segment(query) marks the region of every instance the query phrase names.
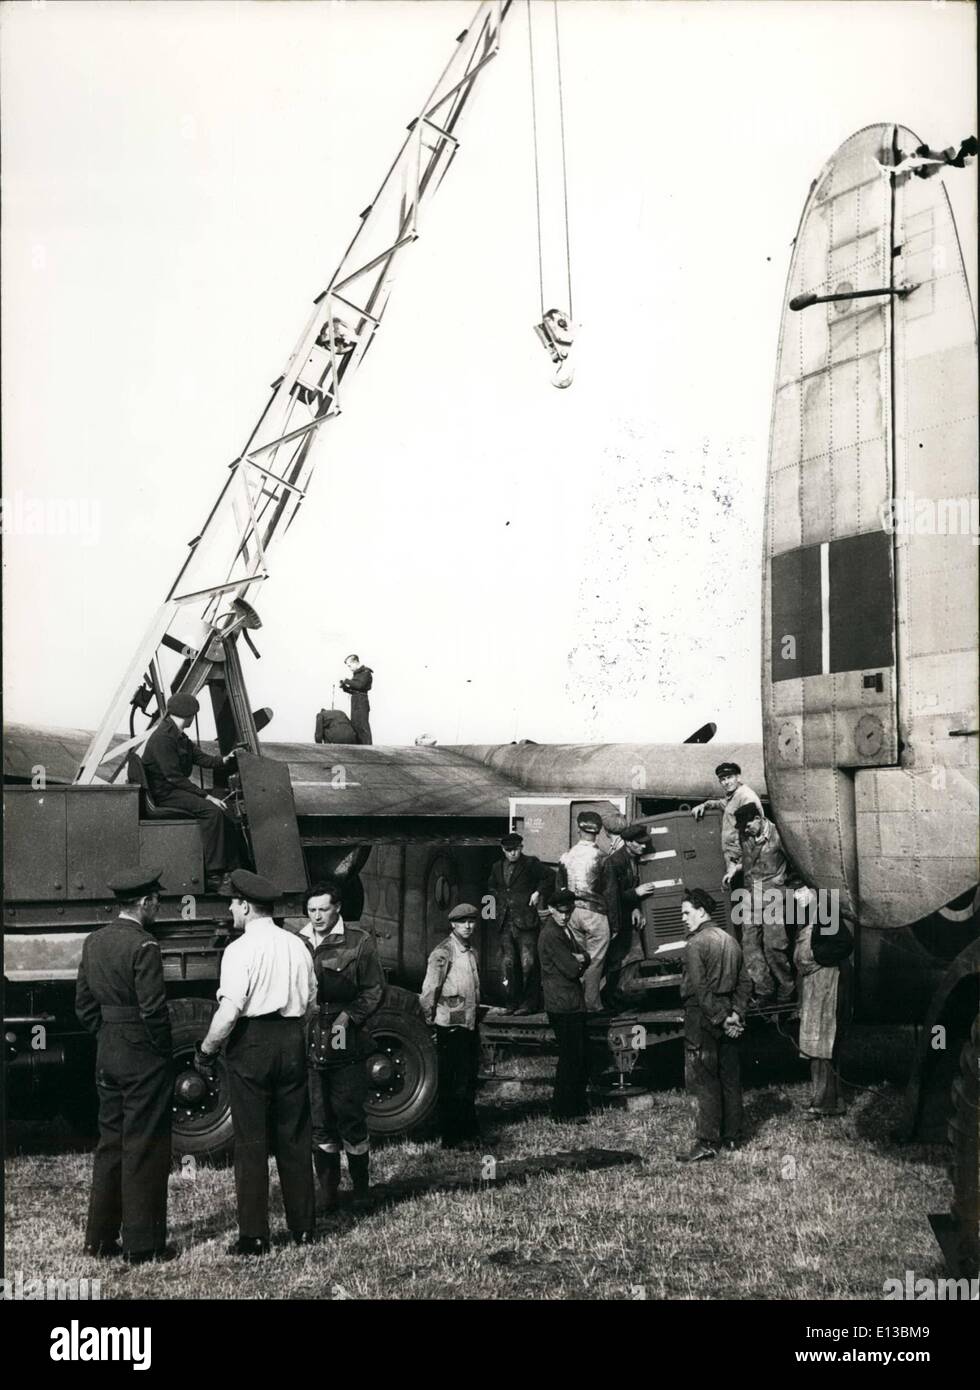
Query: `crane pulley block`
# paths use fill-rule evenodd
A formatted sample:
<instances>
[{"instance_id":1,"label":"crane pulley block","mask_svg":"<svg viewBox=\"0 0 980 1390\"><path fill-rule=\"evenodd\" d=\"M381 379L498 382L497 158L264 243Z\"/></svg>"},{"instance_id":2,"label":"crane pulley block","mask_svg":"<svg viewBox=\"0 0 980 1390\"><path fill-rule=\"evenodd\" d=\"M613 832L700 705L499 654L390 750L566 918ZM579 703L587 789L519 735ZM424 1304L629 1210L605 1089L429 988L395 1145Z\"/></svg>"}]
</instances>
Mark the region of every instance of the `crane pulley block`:
<instances>
[{"instance_id":1,"label":"crane pulley block","mask_svg":"<svg viewBox=\"0 0 980 1390\"><path fill-rule=\"evenodd\" d=\"M568 360L574 337L574 327L568 314L562 310L553 308L544 315L542 321L534 326L534 331L545 348L556 369L552 383L561 390L571 384L574 370Z\"/></svg>"}]
</instances>

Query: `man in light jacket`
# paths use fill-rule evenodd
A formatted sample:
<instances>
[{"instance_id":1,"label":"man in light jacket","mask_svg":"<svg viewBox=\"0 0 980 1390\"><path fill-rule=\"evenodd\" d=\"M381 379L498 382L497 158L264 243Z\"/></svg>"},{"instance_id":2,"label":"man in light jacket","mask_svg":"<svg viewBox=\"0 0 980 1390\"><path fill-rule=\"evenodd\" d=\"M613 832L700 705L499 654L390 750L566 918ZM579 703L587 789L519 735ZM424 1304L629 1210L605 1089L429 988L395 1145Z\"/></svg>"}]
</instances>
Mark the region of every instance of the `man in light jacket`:
<instances>
[{"instance_id":1,"label":"man in light jacket","mask_svg":"<svg viewBox=\"0 0 980 1390\"><path fill-rule=\"evenodd\" d=\"M471 904L461 903L449 912L450 935L430 953L420 998L421 1008L427 1023L434 1025L439 1069L438 1107L443 1147L451 1149L473 1147L481 1138L474 1107L479 1060L478 1013L480 1001L480 982L476 958L471 942L480 911Z\"/></svg>"}]
</instances>

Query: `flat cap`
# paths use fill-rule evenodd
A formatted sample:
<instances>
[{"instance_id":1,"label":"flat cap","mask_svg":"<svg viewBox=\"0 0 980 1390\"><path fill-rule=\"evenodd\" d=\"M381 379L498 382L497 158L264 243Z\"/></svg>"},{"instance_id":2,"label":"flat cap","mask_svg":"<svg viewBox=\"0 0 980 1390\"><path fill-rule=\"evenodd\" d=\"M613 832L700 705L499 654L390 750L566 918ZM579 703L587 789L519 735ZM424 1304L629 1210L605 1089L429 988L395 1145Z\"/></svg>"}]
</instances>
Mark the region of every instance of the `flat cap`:
<instances>
[{"instance_id":1,"label":"flat cap","mask_svg":"<svg viewBox=\"0 0 980 1390\"><path fill-rule=\"evenodd\" d=\"M453 907L448 914L448 920L452 922L468 920L476 920L480 917L479 909L471 904L465 903L460 903Z\"/></svg>"},{"instance_id":2,"label":"flat cap","mask_svg":"<svg viewBox=\"0 0 980 1390\"><path fill-rule=\"evenodd\" d=\"M762 814L757 806L753 803L749 802L737 808L734 817L736 826L740 829L744 827L757 817L761 817Z\"/></svg>"},{"instance_id":3,"label":"flat cap","mask_svg":"<svg viewBox=\"0 0 980 1390\"><path fill-rule=\"evenodd\" d=\"M649 826L642 824L632 824L623 829L619 832L621 839L625 842L639 842L646 841L649 835Z\"/></svg>"},{"instance_id":4,"label":"flat cap","mask_svg":"<svg viewBox=\"0 0 980 1390\"><path fill-rule=\"evenodd\" d=\"M194 717L200 712L200 704L196 697L190 694L178 692L169 698L166 708L167 713L182 718Z\"/></svg>"},{"instance_id":5,"label":"flat cap","mask_svg":"<svg viewBox=\"0 0 980 1390\"><path fill-rule=\"evenodd\" d=\"M568 889L559 889L552 897L548 906L558 909L574 908L576 899L574 893Z\"/></svg>"},{"instance_id":6,"label":"flat cap","mask_svg":"<svg viewBox=\"0 0 980 1390\"><path fill-rule=\"evenodd\" d=\"M514 833L509 833L501 838L500 843L504 849L514 849L523 846L523 838L520 834Z\"/></svg>"},{"instance_id":7,"label":"flat cap","mask_svg":"<svg viewBox=\"0 0 980 1390\"><path fill-rule=\"evenodd\" d=\"M602 821L600 815L595 811L586 810L578 813L577 818L577 826L582 829L593 830L597 832L602 829Z\"/></svg>"},{"instance_id":8,"label":"flat cap","mask_svg":"<svg viewBox=\"0 0 980 1390\"><path fill-rule=\"evenodd\" d=\"M131 901L159 890L163 869L155 867L138 865L120 871L107 880L109 887L119 900Z\"/></svg>"},{"instance_id":9,"label":"flat cap","mask_svg":"<svg viewBox=\"0 0 980 1390\"><path fill-rule=\"evenodd\" d=\"M230 896L243 898L259 904L273 904L282 896L280 889L267 878L240 868L230 874Z\"/></svg>"}]
</instances>

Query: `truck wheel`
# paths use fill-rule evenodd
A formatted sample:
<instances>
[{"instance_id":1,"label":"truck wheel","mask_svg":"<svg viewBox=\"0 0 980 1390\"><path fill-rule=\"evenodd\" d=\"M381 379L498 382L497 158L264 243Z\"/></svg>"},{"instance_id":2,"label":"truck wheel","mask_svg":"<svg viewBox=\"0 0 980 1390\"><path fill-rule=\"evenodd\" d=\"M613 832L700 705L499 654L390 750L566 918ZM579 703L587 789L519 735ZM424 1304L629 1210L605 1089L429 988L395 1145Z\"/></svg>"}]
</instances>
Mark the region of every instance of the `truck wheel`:
<instances>
[{"instance_id":1,"label":"truck wheel","mask_svg":"<svg viewBox=\"0 0 980 1390\"><path fill-rule=\"evenodd\" d=\"M219 1058L217 1066L217 1089L211 1094L202 1078L191 1068L195 1047L205 1036L217 1005L207 999L181 998L168 1001L172 1032L176 1075L173 1112L173 1151L176 1159L191 1156L198 1161L219 1162L232 1154L234 1141L228 1084L223 1058Z\"/></svg>"},{"instance_id":2,"label":"truck wheel","mask_svg":"<svg viewBox=\"0 0 980 1390\"><path fill-rule=\"evenodd\" d=\"M369 1084L367 1111L369 1132L376 1135L399 1136L420 1132L431 1118L435 1109L438 1085L436 1048L415 995L397 987L389 987L379 1008L367 1023L376 1050L365 1061Z\"/></svg>"},{"instance_id":3,"label":"truck wheel","mask_svg":"<svg viewBox=\"0 0 980 1390\"><path fill-rule=\"evenodd\" d=\"M960 1268L955 1273L974 1278L980 1259L980 1208L978 1204L978 1125L980 1121L980 1016L978 1016L961 1052L958 1072L952 1087L953 1112L948 1129L951 1152L949 1171L953 1189L951 1209L959 1228Z\"/></svg>"}]
</instances>

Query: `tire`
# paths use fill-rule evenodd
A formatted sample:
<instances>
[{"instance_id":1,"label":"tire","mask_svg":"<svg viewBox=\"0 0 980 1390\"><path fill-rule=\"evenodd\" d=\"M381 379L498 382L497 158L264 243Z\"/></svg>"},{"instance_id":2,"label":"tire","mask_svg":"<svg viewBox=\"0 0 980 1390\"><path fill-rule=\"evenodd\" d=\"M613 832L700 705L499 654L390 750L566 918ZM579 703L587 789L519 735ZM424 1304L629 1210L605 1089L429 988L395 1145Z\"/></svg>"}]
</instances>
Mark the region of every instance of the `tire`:
<instances>
[{"instance_id":1,"label":"tire","mask_svg":"<svg viewBox=\"0 0 980 1390\"><path fill-rule=\"evenodd\" d=\"M233 1151L234 1142L228 1085L223 1058L219 1057L217 1068L218 1087L215 1094L199 1104L182 1104L179 1089L181 1075L188 1073L195 1047L205 1036L216 1007L210 1000L195 998L180 998L168 1001L177 1076L173 1121L173 1152L176 1160L191 1155L195 1160L217 1163L227 1159Z\"/></svg>"},{"instance_id":2,"label":"tire","mask_svg":"<svg viewBox=\"0 0 980 1390\"><path fill-rule=\"evenodd\" d=\"M376 1050L364 1061L369 1077L369 1095L367 1105L368 1128L372 1135L391 1137L422 1133L434 1115L438 1085L436 1047L422 1016L417 996L397 987L389 987L379 1008L366 1023Z\"/></svg>"},{"instance_id":3,"label":"tire","mask_svg":"<svg viewBox=\"0 0 980 1390\"><path fill-rule=\"evenodd\" d=\"M961 1050L958 1072L952 1087L952 1116L949 1122L948 1133L951 1149L949 1172L953 1190L951 1210L957 1222L959 1239L959 1268L955 1271L958 1276L975 1277L980 1263L980 1205L978 1201L978 1125L980 1121L980 1085L977 1078L980 1065L980 1016L974 1021L971 1034Z\"/></svg>"}]
</instances>

